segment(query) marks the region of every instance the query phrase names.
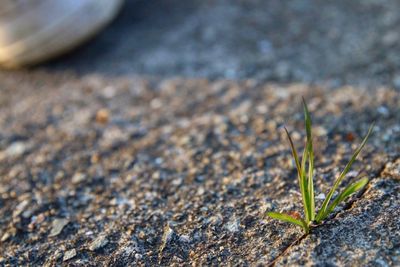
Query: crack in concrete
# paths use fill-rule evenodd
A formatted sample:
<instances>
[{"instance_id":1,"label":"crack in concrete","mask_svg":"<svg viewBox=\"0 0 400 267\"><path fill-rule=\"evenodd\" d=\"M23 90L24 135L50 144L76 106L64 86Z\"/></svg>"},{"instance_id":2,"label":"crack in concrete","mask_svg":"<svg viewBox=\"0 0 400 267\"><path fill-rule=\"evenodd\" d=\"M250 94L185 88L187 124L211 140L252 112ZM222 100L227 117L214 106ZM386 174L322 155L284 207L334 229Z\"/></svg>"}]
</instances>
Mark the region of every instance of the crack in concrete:
<instances>
[{"instance_id":1,"label":"crack in concrete","mask_svg":"<svg viewBox=\"0 0 400 267\"><path fill-rule=\"evenodd\" d=\"M274 266L279 259L285 255L290 248L295 246L300 243L303 239L307 237L310 234L303 234L302 236L298 238L293 242L285 248L283 250L278 256L269 263L267 265L268 267L273 266Z\"/></svg>"},{"instance_id":2,"label":"crack in concrete","mask_svg":"<svg viewBox=\"0 0 400 267\"><path fill-rule=\"evenodd\" d=\"M364 196L365 192L370 188L370 184L371 180L381 178L388 164L394 163L398 160L400 159L400 156L389 161L382 165L380 169L375 172L371 179L369 179L367 186L366 186L356 195L357 196L352 198L352 200L345 204L342 209L334 214L329 220L330 221L334 219L341 213L348 210L351 210L355 203ZM269 267L275 266L276 263L287 253L289 249L301 243L301 241L311 234L313 229L315 229L323 226L327 223L324 222L311 228L309 233L304 234L286 247L285 247L281 253L277 256L269 263L266 265Z\"/></svg>"}]
</instances>

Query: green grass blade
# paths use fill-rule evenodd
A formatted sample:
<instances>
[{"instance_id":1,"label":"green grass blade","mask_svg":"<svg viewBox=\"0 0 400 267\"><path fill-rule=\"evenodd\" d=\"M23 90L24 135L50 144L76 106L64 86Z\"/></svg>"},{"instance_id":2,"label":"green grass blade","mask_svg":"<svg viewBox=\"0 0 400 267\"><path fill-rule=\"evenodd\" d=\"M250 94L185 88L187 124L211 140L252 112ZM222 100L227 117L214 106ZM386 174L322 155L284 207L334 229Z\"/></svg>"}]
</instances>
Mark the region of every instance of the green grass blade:
<instances>
[{"instance_id":1,"label":"green grass blade","mask_svg":"<svg viewBox=\"0 0 400 267\"><path fill-rule=\"evenodd\" d=\"M306 143L303 151L301 164L302 176L305 176L306 174L306 162L307 164L309 154L307 149L308 143L307 141Z\"/></svg>"},{"instance_id":2,"label":"green grass blade","mask_svg":"<svg viewBox=\"0 0 400 267\"><path fill-rule=\"evenodd\" d=\"M367 134L364 138L362 142L359 146L355 151L350 160L347 164L344 169L336 180L333 186L327 195L322 205L322 206L317 215L316 220L318 223L322 221L329 213L327 213L328 206L331 199L334 193L337 189L343 179L350 169L356 158L366 143L374 127L374 122L370 127Z\"/></svg>"},{"instance_id":3,"label":"green grass blade","mask_svg":"<svg viewBox=\"0 0 400 267\"><path fill-rule=\"evenodd\" d=\"M346 187L339 196L337 196L328 208L325 214L323 214L323 218L324 218L330 214L335 208L335 207L351 195L356 192L363 188L368 182L368 178L363 178Z\"/></svg>"},{"instance_id":4,"label":"green grass blade","mask_svg":"<svg viewBox=\"0 0 400 267\"><path fill-rule=\"evenodd\" d=\"M309 223L312 219L311 208L312 204L311 202L308 184L307 174L306 170L306 166L308 159L309 154L308 151L307 146L308 148L308 142L306 142L303 153L302 157L301 168L301 181L302 191L303 192L304 192L304 204L306 208L304 208L305 215L307 223L308 221ZM302 194L303 197L303 193Z\"/></svg>"},{"instance_id":5,"label":"green grass blade","mask_svg":"<svg viewBox=\"0 0 400 267\"><path fill-rule=\"evenodd\" d=\"M267 215L272 218L277 219L282 221L291 223L299 226L303 228L306 233L308 233L309 229L308 225L307 224L304 220L300 219L297 219L287 214L275 212L267 212Z\"/></svg>"},{"instance_id":6,"label":"green grass blade","mask_svg":"<svg viewBox=\"0 0 400 267\"><path fill-rule=\"evenodd\" d=\"M295 161L296 167L298 174L299 179L300 179L302 175L301 170L301 168L299 160L297 151L294 145L291 136L285 126L284 129L287 135L287 137L289 141L293 157Z\"/></svg>"},{"instance_id":7,"label":"green grass blade","mask_svg":"<svg viewBox=\"0 0 400 267\"><path fill-rule=\"evenodd\" d=\"M314 194L313 175L314 163L313 159L312 144L311 147L308 148L309 152L308 173L308 180L307 182L308 186L308 190L310 205L310 219L312 222L315 218L315 198Z\"/></svg>"},{"instance_id":8,"label":"green grass blade","mask_svg":"<svg viewBox=\"0 0 400 267\"><path fill-rule=\"evenodd\" d=\"M307 135L307 139L308 141L311 140L312 135L311 124L312 126L311 118L307 105L304 98L303 99L303 106L305 121L305 126Z\"/></svg>"},{"instance_id":9,"label":"green grass blade","mask_svg":"<svg viewBox=\"0 0 400 267\"><path fill-rule=\"evenodd\" d=\"M302 169L299 160L297 151L294 145L291 137L287 129L285 128L284 128L288 138L290 145L293 157L295 161L297 171L300 190L302 197L304 211L307 223L308 222L310 221L309 214L309 203L307 193L307 181L303 175Z\"/></svg>"},{"instance_id":10,"label":"green grass blade","mask_svg":"<svg viewBox=\"0 0 400 267\"><path fill-rule=\"evenodd\" d=\"M303 99L303 105L305 121L305 125L307 136L307 142L306 149L308 156L308 180L307 182L308 186L307 190L309 203L309 218L312 222L315 218L315 204L314 189L313 180L314 160L314 156L312 140L312 126L311 117L306 103L304 97ZM305 169L305 165L304 167L304 171Z\"/></svg>"}]
</instances>

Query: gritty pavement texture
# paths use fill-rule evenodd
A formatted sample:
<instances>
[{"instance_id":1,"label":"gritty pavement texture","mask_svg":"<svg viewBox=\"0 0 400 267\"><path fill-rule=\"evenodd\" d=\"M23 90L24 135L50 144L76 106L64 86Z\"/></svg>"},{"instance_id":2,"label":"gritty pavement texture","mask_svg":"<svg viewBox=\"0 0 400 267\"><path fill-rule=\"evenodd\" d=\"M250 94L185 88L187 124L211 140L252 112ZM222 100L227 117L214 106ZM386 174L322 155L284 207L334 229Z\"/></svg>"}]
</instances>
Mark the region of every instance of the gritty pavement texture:
<instances>
[{"instance_id":1,"label":"gritty pavement texture","mask_svg":"<svg viewBox=\"0 0 400 267\"><path fill-rule=\"evenodd\" d=\"M357 265L375 264L399 265L399 237L399 170L400 112L400 96L396 90L384 87L373 89L346 87L331 89L296 84L284 86L270 83L196 80L189 79L151 80L136 78L107 78L97 75L81 77L65 74L39 74L20 76L0 75L1 103L0 114L0 212L1 264L12 265L40 265L51 266L56 264L125 266L129 264L150 265L223 265L227 263L241 265L267 264L276 259L278 264L318 264ZM316 228L296 246L290 245L302 236L301 229L265 217L265 211L301 211L294 166L282 127L286 124L298 146L302 146L304 135L301 107L301 95L307 99L314 121L317 175L315 180L317 193L326 192L373 120L377 123L376 130L345 182L352 181L359 173L370 177L371 183L363 196L354 197L351 207L341 206L327 223Z\"/></svg>"},{"instance_id":2,"label":"gritty pavement texture","mask_svg":"<svg viewBox=\"0 0 400 267\"><path fill-rule=\"evenodd\" d=\"M288 251L286 255L279 260L277 266L299 265L308 266L316 265L345 266L398 266L400 262L400 228L399 221L400 217L398 213L400 205L400 180L394 180L390 172L386 174L389 176L383 176L379 179L373 180L368 190L361 199L354 204L351 209L339 215L325 227L321 227L308 237L301 242L298 246L294 246Z\"/></svg>"},{"instance_id":3,"label":"gritty pavement texture","mask_svg":"<svg viewBox=\"0 0 400 267\"><path fill-rule=\"evenodd\" d=\"M0 71L0 266L96 266L265 265L273 263L279 266L400 266L400 242L400 93L400 36L398 31L400 4L397 0L333 1L311 0L278 1L179 0L128 0L120 16L102 33L88 44L60 59L28 70ZM282 126L288 127L298 148L304 144L304 130L301 106L301 96L306 98L313 118L316 156L315 194L326 193L374 120L375 130L341 188L362 174L371 180L364 190L336 209L326 222L304 236L298 227L265 217L265 211L302 211L295 168Z\"/></svg>"}]
</instances>

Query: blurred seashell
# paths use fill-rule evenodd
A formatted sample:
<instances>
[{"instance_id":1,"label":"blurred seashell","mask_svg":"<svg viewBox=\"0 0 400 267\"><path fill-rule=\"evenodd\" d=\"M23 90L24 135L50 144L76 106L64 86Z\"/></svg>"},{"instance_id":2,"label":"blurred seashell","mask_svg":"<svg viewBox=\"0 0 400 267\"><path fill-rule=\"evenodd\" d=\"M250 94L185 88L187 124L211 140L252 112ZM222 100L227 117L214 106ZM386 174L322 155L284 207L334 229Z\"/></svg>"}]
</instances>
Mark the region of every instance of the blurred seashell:
<instances>
[{"instance_id":1,"label":"blurred seashell","mask_svg":"<svg viewBox=\"0 0 400 267\"><path fill-rule=\"evenodd\" d=\"M62 0L58 1L50 0L0 0L0 65L11 68L35 64L57 56L76 47L93 36L112 20L117 13L123 1L124 0Z\"/></svg>"}]
</instances>

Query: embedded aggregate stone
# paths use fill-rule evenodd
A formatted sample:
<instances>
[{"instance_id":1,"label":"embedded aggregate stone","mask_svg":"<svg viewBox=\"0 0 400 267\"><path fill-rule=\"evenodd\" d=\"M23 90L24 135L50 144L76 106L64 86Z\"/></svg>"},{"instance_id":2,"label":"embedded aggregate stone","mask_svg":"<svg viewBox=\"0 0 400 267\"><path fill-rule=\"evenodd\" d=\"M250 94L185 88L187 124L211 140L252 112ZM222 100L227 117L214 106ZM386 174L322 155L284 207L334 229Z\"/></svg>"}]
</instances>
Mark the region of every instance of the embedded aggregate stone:
<instances>
[{"instance_id":1,"label":"embedded aggregate stone","mask_svg":"<svg viewBox=\"0 0 400 267\"><path fill-rule=\"evenodd\" d=\"M89 249L89 250L94 251L95 251L103 247L108 244L109 241L108 240L106 235L101 235L98 237L90 244Z\"/></svg>"},{"instance_id":2,"label":"embedded aggregate stone","mask_svg":"<svg viewBox=\"0 0 400 267\"><path fill-rule=\"evenodd\" d=\"M69 222L69 220L67 219L55 219L52 224L52 228L50 233L49 236L50 237L56 236L60 234L63 229Z\"/></svg>"}]
</instances>

